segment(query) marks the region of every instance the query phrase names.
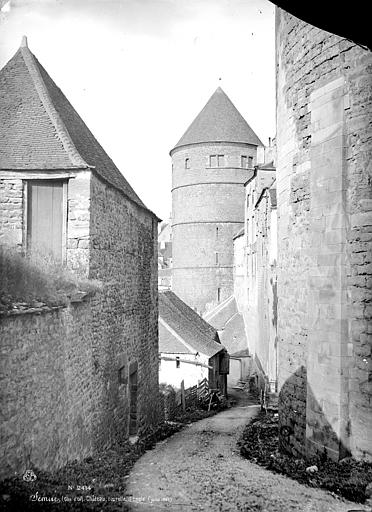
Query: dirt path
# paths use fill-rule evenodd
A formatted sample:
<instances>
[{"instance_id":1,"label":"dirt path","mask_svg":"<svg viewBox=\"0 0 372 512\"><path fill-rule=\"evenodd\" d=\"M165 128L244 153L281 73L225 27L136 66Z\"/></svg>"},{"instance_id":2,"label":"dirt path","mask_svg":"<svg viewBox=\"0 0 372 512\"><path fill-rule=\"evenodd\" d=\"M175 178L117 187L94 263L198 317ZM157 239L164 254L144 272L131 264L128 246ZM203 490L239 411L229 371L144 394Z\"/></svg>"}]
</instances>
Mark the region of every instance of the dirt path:
<instances>
[{"instance_id":1,"label":"dirt path","mask_svg":"<svg viewBox=\"0 0 372 512\"><path fill-rule=\"evenodd\" d=\"M344 512L354 510L369 510L366 507L347 502L324 491L307 487L280 475L274 474L242 458L239 454L236 444L237 439L248 419L258 412L257 406L240 404L236 407L225 411L213 417L195 423L168 439L156 445L155 449L146 453L135 465L128 482L127 493L133 511L170 511L174 512L193 511L294 512Z\"/></svg>"}]
</instances>

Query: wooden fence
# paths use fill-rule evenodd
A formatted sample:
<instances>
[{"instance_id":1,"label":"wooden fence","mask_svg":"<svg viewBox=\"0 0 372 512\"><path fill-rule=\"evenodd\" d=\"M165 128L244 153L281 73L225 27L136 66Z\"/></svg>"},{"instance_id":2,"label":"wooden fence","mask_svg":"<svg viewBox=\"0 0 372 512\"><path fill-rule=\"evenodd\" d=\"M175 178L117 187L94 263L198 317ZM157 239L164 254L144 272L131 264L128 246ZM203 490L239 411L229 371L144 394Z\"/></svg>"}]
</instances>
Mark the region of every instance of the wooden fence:
<instances>
[{"instance_id":1,"label":"wooden fence","mask_svg":"<svg viewBox=\"0 0 372 512\"><path fill-rule=\"evenodd\" d=\"M198 404L199 400L202 400L208 396L209 390L208 380L205 377L199 384L186 389L184 387L184 381L182 381L180 390L175 391L171 386L169 386L161 391L161 405L164 415L164 420L171 420L183 411Z\"/></svg>"}]
</instances>

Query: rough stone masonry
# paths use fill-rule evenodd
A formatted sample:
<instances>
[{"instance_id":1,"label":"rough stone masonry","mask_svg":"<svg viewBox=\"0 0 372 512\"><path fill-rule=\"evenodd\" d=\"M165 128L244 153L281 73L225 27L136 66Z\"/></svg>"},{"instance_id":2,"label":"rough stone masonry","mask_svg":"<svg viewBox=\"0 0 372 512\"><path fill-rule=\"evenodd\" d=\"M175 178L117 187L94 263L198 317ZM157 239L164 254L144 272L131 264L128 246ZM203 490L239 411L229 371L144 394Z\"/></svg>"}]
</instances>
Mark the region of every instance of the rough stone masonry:
<instances>
[{"instance_id":1,"label":"rough stone masonry","mask_svg":"<svg viewBox=\"0 0 372 512\"><path fill-rule=\"evenodd\" d=\"M295 454L327 453L332 458L339 459L349 454L362 459L372 459L372 365L371 361L372 317L371 291L372 277L371 243L372 239L372 53L350 41L311 26L277 8L276 23L277 131L278 253L278 331L281 440L284 447Z\"/></svg>"}]
</instances>

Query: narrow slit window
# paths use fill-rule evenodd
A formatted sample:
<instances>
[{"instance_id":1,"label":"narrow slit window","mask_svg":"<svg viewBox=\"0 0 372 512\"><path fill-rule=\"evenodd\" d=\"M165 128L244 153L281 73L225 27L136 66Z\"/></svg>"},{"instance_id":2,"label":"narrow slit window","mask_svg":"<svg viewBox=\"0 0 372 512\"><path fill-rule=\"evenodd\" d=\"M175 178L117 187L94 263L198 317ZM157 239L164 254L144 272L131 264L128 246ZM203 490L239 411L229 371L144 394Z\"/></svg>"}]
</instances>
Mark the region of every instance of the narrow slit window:
<instances>
[{"instance_id":1,"label":"narrow slit window","mask_svg":"<svg viewBox=\"0 0 372 512\"><path fill-rule=\"evenodd\" d=\"M248 168L251 168L249 169L253 168L253 157L251 156L249 157L248 158Z\"/></svg>"},{"instance_id":2,"label":"narrow slit window","mask_svg":"<svg viewBox=\"0 0 372 512\"><path fill-rule=\"evenodd\" d=\"M180 358L178 357L176 357L176 368L180 368Z\"/></svg>"},{"instance_id":3,"label":"narrow slit window","mask_svg":"<svg viewBox=\"0 0 372 512\"><path fill-rule=\"evenodd\" d=\"M217 289L217 301L220 302L221 298L221 289L219 286Z\"/></svg>"},{"instance_id":4,"label":"narrow slit window","mask_svg":"<svg viewBox=\"0 0 372 512\"><path fill-rule=\"evenodd\" d=\"M241 158L241 167L243 168L247 168L248 163L248 159L246 155L242 155Z\"/></svg>"},{"instance_id":5,"label":"narrow slit window","mask_svg":"<svg viewBox=\"0 0 372 512\"><path fill-rule=\"evenodd\" d=\"M191 159L187 158L185 160L185 169L189 169L190 167L190 160Z\"/></svg>"},{"instance_id":6,"label":"narrow slit window","mask_svg":"<svg viewBox=\"0 0 372 512\"><path fill-rule=\"evenodd\" d=\"M218 265L219 261L219 253L217 252L215 252L215 264Z\"/></svg>"}]
</instances>

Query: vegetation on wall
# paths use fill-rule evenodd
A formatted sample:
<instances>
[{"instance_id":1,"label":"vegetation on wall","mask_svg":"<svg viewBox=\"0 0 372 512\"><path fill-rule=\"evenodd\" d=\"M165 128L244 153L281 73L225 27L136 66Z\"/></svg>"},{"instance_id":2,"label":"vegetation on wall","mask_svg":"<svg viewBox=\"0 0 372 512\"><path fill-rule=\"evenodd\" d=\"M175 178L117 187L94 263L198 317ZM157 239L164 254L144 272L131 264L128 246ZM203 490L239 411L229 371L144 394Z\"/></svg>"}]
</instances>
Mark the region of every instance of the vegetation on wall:
<instances>
[{"instance_id":1,"label":"vegetation on wall","mask_svg":"<svg viewBox=\"0 0 372 512\"><path fill-rule=\"evenodd\" d=\"M37 307L43 305L52 306L63 306L73 299L91 294L101 288L101 282L81 277L79 273L73 272L60 263L47 256L39 254L30 257L22 255L13 248L3 245L0 248L0 312L29 307Z\"/></svg>"}]
</instances>

